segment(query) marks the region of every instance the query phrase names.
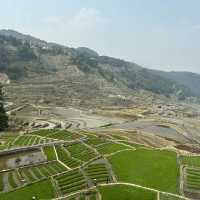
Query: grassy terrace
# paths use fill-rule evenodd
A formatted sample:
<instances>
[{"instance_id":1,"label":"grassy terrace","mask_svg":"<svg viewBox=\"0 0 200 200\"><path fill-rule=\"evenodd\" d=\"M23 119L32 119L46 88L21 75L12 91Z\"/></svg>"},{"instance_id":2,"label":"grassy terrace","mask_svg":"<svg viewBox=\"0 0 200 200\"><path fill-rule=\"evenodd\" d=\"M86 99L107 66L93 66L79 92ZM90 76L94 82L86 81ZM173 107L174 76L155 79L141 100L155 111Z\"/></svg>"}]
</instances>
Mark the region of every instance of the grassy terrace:
<instances>
[{"instance_id":1,"label":"grassy terrace","mask_svg":"<svg viewBox=\"0 0 200 200\"><path fill-rule=\"evenodd\" d=\"M50 181L49 180L45 180L45 181L38 182L16 190L12 192L4 193L0 193L0 199L3 200L32 200L33 195L34 196L38 199L50 199L55 197L54 190Z\"/></svg>"},{"instance_id":2,"label":"grassy terrace","mask_svg":"<svg viewBox=\"0 0 200 200\"><path fill-rule=\"evenodd\" d=\"M80 171L76 169L65 173L65 174L60 175L55 178L56 184L58 185L61 195L67 195L71 193L76 192L80 190L86 189L87 188L87 184L83 176L80 172Z\"/></svg>"},{"instance_id":3,"label":"grassy terrace","mask_svg":"<svg viewBox=\"0 0 200 200\"><path fill-rule=\"evenodd\" d=\"M64 147L70 152L71 156L84 162L84 161L86 162L93 158L95 158L97 155L93 150L89 148L85 145L82 143L75 143L77 144L74 144L70 145Z\"/></svg>"},{"instance_id":4,"label":"grassy terrace","mask_svg":"<svg viewBox=\"0 0 200 200\"><path fill-rule=\"evenodd\" d=\"M197 190L195 191L200 191L200 169L187 168L186 171L186 186L188 189Z\"/></svg>"},{"instance_id":5,"label":"grassy terrace","mask_svg":"<svg viewBox=\"0 0 200 200\"><path fill-rule=\"evenodd\" d=\"M48 138L42 138L38 136L32 135L22 135L24 136L20 136L15 140L11 143L10 143L9 147L11 148L18 147L22 147L35 145L49 143L54 141L54 139Z\"/></svg>"},{"instance_id":6,"label":"grassy terrace","mask_svg":"<svg viewBox=\"0 0 200 200\"><path fill-rule=\"evenodd\" d=\"M19 171L21 176L26 179L27 182L34 182L48 177L62 172L67 170L66 168L59 163L57 162L51 162L51 163L39 165L31 167L29 167L21 168Z\"/></svg>"},{"instance_id":7,"label":"grassy terrace","mask_svg":"<svg viewBox=\"0 0 200 200\"><path fill-rule=\"evenodd\" d=\"M131 149L131 147L126 146L122 144L112 143L108 143L100 145L97 147L95 148L97 149L99 153L104 155L113 153L118 151L127 149Z\"/></svg>"},{"instance_id":8,"label":"grassy terrace","mask_svg":"<svg viewBox=\"0 0 200 200\"><path fill-rule=\"evenodd\" d=\"M87 144L95 147L101 144L103 144L107 142L107 140L102 138L98 138L94 137L96 138L91 138L86 141Z\"/></svg>"},{"instance_id":9,"label":"grassy terrace","mask_svg":"<svg viewBox=\"0 0 200 200\"><path fill-rule=\"evenodd\" d=\"M184 198L176 197L175 197L171 195L160 193L160 200L186 200Z\"/></svg>"},{"instance_id":10,"label":"grassy terrace","mask_svg":"<svg viewBox=\"0 0 200 200\"><path fill-rule=\"evenodd\" d=\"M182 165L186 165L194 167L200 167L200 156L180 156L180 161Z\"/></svg>"},{"instance_id":11,"label":"grassy terrace","mask_svg":"<svg viewBox=\"0 0 200 200\"><path fill-rule=\"evenodd\" d=\"M60 140L71 140L79 138L77 137L79 136L73 133L71 133L67 131L59 131L52 134L49 134L48 137Z\"/></svg>"},{"instance_id":12,"label":"grassy terrace","mask_svg":"<svg viewBox=\"0 0 200 200\"><path fill-rule=\"evenodd\" d=\"M136 188L131 186L121 185L117 185L113 186L108 186L100 187L99 189L102 196L102 200L139 200L156 200L156 198L157 194L153 192L148 191L143 189Z\"/></svg>"},{"instance_id":13,"label":"grassy terrace","mask_svg":"<svg viewBox=\"0 0 200 200\"><path fill-rule=\"evenodd\" d=\"M47 158L49 161L56 160L56 155L54 149L54 147L52 146L47 146L43 148L43 150L45 154L47 157Z\"/></svg>"},{"instance_id":14,"label":"grassy terrace","mask_svg":"<svg viewBox=\"0 0 200 200\"><path fill-rule=\"evenodd\" d=\"M44 130L35 131L30 134L35 135L36 135L44 137L47 137L48 135L56 133L58 130L54 130L42 129Z\"/></svg>"},{"instance_id":15,"label":"grassy terrace","mask_svg":"<svg viewBox=\"0 0 200 200\"><path fill-rule=\"evenodd\" d=\"M179 168L177 164L177 157L176 153L167 151L139 149L134 151L126 151L118 153L108 158L111 163L115 173L118 177L119 181L134 183L139 185L157 189L162 191L174 193L178 193L178 188Z\"/></svg>"},{"instance_id":16,"label":"grassy terrace","mask_svg":"<svg viewBox=\"0 0 200 200\"><path fill-rule=\"evenodd\" d=\"M112 181L108 171L105 164L101 163L97 164L92 164L90 165L86 168L85 169L86 172L88 177L95 183L95 179L96 181L96 183L107 183Z\"/></svg>"},{"instance_id":17,"label":"grassy terrace","mask_svg":"<svg viewBox=\"0 0 200 200\"><path fill-rule=\"evenodd\" d=\"M126 141L122 141L124 142L120 142L127 145L131 145L129 146L137 148L147 147L145 145L131 142ZM149 147L148 146L148 148L149 148Z\"/></svg>"},{"instance_id":18,"label":"grassy terrace","mask_svg":"<svg viewBox=\"0 0 200 200\"><path fill-rule=\"evenodd\" d=\"M81 165L81 162L70 157L63 146L57 146L56 149L56 151L58 155L59 160L61 161L68 166L68 167L73 168L77 167Z\"/></svg>"}]
</instances>

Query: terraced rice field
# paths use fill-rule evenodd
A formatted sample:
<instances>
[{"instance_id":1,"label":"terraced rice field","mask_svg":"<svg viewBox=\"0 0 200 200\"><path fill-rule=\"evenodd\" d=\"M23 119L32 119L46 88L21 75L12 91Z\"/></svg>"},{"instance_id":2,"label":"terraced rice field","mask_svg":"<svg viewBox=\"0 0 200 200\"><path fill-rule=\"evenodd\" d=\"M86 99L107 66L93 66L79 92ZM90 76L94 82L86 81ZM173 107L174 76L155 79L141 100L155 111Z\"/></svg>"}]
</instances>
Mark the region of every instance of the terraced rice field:
<instances>
[{"instance_id":1,"label":"terraced rice field","mask_svg":"<svg viewBox=\"0 0 200 200\"><path fill-rule=\"evenodd\" d=\"M17 137L13 135L11 135L5 136L7 135L2 135L1 137L0 135L0 139L1 143L0 146L0 150L8 149L9 147L15 139Z\"/></svg>"},{"instance_id":2,"label":"terraced rice field","mask_svg":"<svg viewBox=\"0 0 200 200\"><path fill-rule=\"evenodd\" d=\"M57 139L57 140L61 140L65 141L77 139L83 137L80 134L74 133L64 130L39 130L41 131L37 131L32 133L31 134L43 137Z\"/></svg>"},{"instance_id":3,"label":"terraced rice field","mask_svg":"<svg viewBox=\"0 0 200 200\"><path fill-rule=\"evenodd\" d=\"M94 137L95 138L91 138L86 141L87 144L93 146L93 147L97 147L98 145L106 143L108 141L106 139Z\"/></svg>"},{"instance_id":4,"label":"terraced rice field","mask_svg":"<svg viewBox=\"0 0 200 200\"><path fill-rule=\"evenodd\" d=\"M50 163L38 165L29 167L21 168L19 170L21 177L23 177L26 181L28 183L37 181L60 173L67 170L64 166L57 162L50 162Z\"/></svg>"},{"instance_id":5,"label":"terraced rice field","mask_svg":"<svg viewBox=\"0 0 200 200\"><path fill-rule=\"evenodd\" d=\"M52 160L56 160L56 156L55 151L53 146L47 146L43 147L44 154L46 155L47 159L47 160L52 161Z\"/></svg>"},{"instance_id":6,"label":"terraced rice field","mask_svg":"<svg viewBox=\"0 0 200 200\"><path fill-rule=\"evenodd\" d=\"M82 161L85 162L86 162L98 156L98 154L92 149L86 146L85 144L81 143L76 143L74 144L65 146L65 150L66 148L70 153L72 157Z\"/></svg>"},{"instance_id":7,"label":"terraced rice field","mask_svg":"<svg viewBox=\"0 0 200 200\"><path fill-rule=\"evenodd\" d=\"M56 130L42 129L44 130L40 130L32 132L32 133L30 134L44 137L48 137L46 136L53 134L57 132L57 130Z\"/></svg>"},{"instance_id":8,"label":"terraced rice field","mask_svg":"<svg viewBox=\"0 0 200 200\"><path fill-rule=\"evenodd\" d=\"M22 179L17 169L16 170L12 170L5 172L1 172L0 175L0 191L9 191L17 188L22 186L23 184Z\"/></svg>"},{"instance_id":9,"label":"terraced rice field","mask_svg":"<svg viewBox=\"0 0 200 200\"><path fill-rule=\"evenodd\" d=\"M199 192L200 190L200 167L199 169L195 168L187 168L185 169L186 173L185 171L186 175L186 182L185 180L186 187L187 189L192 190Z\"/></svg>"},{"instance_id":10,"label":"terraced rice field","mask_svg":"<svg viewBox=\"0 0 200 200\"><path fill-rule=\"evenodd\" d=\"M28 146L32 146L42 144L50 143L56 141L53 139L49 138L45 138L33 135L21 135L23 136L19 136L9 144L9 148L24 147Z\"/></svg>"},{"instance_id":11,"label":"terraced rice field","mask_svg":"<svg viewBox=\"0 0 200 200\"><path fill-rule=\"evenodd\" d=\"M73 170L65 173L56 177L55 178L56 183L59 189L60 194L63 195L67 195L71 193L78 192L76 191L87 189L88 187L87 183L82 173L81 173L78 168L77 170Z\"/></svg>"},{"instance_id":12,"label":"terraced rice field","mask_svg":"<svg viewBox=\"0 0 200 200\"><path fill-rule=\"evenodd\" d=\"M77 160L73 158L67 153L66 149L62 146L56 146L56 150L58 157L58 159L70 168L75 168L81 165L81 161Z\"/></svg>"},{"instance_id":13,"label":"terraced rice field","mask_svg":"<svg viewBox=\"0 0 200 200\"><path fill-rule=\"evenodd\" d=\"M79 134L57 129L58 130L42 130L16 137L9 137L3 145L12 148L16 148L34 146L34 151L40 153L31 153L28 147L27 152L17 153L9 157L10 152L7 153L11 167L16 161L18 157L23 162L15 168L10 170L0 172L0 199L5 200L30 200L34 198L39 199L50 199L63 196L63 200L112 200L156 200L159 192L160 196L160 200L184 200L184 198L174 196L173 194L179 194L179 176L180 168L177 154L172 151L162 150L145 147L141 144L137 144L127 140L127 138L119 135L113 135L86 133L82 132ZM184 188L189 192L200 191L200 161L198 156L188 157L184 156L180 156L180 162L185 170ZM15 195L20 195L20 198L15 198ZM3 170L6 165L1 166ZM168 194L162 192L168 192Z\"/></svg>"},{"instance_id":14,"label":"terraced rice field","mask_svg":"<svg viewBox=\"0 0 200 200\"><path fill-rule=\"evenodd\" d=\"M180 156L180 161L182 165L185 165L193 167L200 167L200 156Z\"/></svg>"},{"instance_id":15,"label":"terraced rice field","mask_svg":"<svg viewBox=\"0 0 200 200\"><path fill-rule=\"evenodd\" d=\"M132 149L132 148L122 144L107 142L107 143L100 145L99 144L96 148L100 154L106 155L114 153L118 151L124 150L127 149Z\"/></svg>"},{"instance_id":16,"label":"terraced rice field","mask_svg":"<svg viewBox=\"0 0 200 200\"><path fill-rule=\"evenodd\" d=\"M86 168L85 169L86 172L88 177L91 179L94 184L94 185L102 183L107 183L112 182L112 178L109 174L109 172L104 163L99 163L97 164L92 164L90 165Z\"/></svg>"}]
</instances>

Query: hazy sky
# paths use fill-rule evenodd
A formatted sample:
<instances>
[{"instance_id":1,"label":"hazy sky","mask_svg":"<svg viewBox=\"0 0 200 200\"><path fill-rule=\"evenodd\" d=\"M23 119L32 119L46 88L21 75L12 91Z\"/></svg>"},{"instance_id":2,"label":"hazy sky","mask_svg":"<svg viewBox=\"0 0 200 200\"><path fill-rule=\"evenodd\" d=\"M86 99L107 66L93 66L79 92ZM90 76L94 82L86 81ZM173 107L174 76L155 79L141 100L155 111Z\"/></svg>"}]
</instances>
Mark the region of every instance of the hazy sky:
<instances>
[{"instance_id":1,"label":"hazy sky","mask_svg":"<svg viewBox=\"0 0 200 200\"><path fill-rule=\"evenodd\" d=\"M2 0L0 3L0 29L14 29L47 40L75 47L82 46L86 46L96 50L102 55L107 55L121 58L135 62L146 67L167 70L179 70L200 72L200 0Z\"/></svg>"}]
</instances>

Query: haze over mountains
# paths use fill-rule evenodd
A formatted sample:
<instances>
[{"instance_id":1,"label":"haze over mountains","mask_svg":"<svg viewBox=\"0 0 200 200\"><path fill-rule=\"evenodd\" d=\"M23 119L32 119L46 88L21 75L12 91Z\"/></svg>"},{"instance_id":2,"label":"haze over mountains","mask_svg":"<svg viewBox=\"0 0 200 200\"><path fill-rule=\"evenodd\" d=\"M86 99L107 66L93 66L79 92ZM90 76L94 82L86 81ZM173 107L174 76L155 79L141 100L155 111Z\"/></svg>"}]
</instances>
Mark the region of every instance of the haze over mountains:
<instances>
[{"instance_id":1,"label":"haze over mountains","mask_svg":"<svg viewBox=\"0 0 200 200\"><path fill-rule=\"evenodd\" d=\"M99 56L98 53L90 49L83 47L75 49L52 43L49 43L31 36L22 34L12 30L0 30L0 72L7 74L12 83L29 83L42 84L46 87L48 86L44 84L54 85L54 92L65 93L67 89L69 98L73 98L78 96L78 99L97 98L98 96L126 94L131 93L131 91L144 90L160 95L164 95L168 97L174 96L182 100L190 96L200 97L200 75L188 72L167 72L147 69L142 67L137 64L114 58L105 56ZM40 90L51 93L53 89L48 90L44 88Z\"/></svg>"}]
</instances>

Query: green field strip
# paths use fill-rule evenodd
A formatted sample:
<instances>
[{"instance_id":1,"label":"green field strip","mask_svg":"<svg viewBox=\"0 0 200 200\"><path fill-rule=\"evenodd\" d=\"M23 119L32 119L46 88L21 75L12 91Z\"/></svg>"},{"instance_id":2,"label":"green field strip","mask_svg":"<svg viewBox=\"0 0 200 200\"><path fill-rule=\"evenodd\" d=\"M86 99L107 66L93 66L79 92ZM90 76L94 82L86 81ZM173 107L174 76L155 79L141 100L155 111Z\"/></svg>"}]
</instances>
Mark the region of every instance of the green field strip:
<instances>
[{"instance_id":1,"label":"green field strip","mask_svg":"<svg viewBox=\"0 0 200 200\"><path fill-rule=\"evenodd\" d=\"M8 179L9 185L13 188L19 187L18 186L18 185L15 181L14 177L14 173L16 172L12 171L8 173Z\"/></svg>"},{"instance_id":2,"label":"green field strip","mask_svg":"<svg viewBox=\"0 0 200 200\"><path fill-rule=\"evenodd\" d=\"M37 168L41 169L40 170L44 175L44 176L48 177L52 175L47 169L45 166L41 166Z\"/></svg>"},{"instance_id":3,"label":"green field strip","mask_svg":"<svg viewBox=\"0 0 200 200\"><path fill-rule=\"evenodd\" d=\"M47 165L46 168L50 171L52 175L57 174L59 172L54 168L53 167L50 163L50 165Z\"/></svg>"},{"instance_id":4,"label":"green field strip","mask_svg":"<svg viewBox=\"0 0 200 200\"><path fill-rule=\"evenodd\" d=\"M94 139L90 139L85 142L87 144L92 146L96 146L102 144L106 142L106 140L104 139L92 138Z\"/></svg>"},{"instance_id":5,"label":"green field strip","mask_svg":"<svg viewBox=\"0 0 200 200\"><path fill-rule=\"evenodd\" d=\"M22 170L24 171L20 172L25 179L28 179L29 182L33 182L37 180L38 179L34 179L36 178L30 173L29 169L24 169Z\"/></svg>"},{"instance_id":6,"label":"green field strip","mask_svg":"<svg viewBox=\"0 0 200 200\"><path fill-rule=\"evenodd\" d=\"M57 164L53 164L50 166L54 169L55 173L56 174L60 173L64 171L67 171L66 168L62 168L58 165Z\"/></svg>"},{"instance_id":7,"label":"green field strip","mask_svg":"<svg viewBox=\"0 0 200 200\"><path fill-rule=\"evenodd\" d=\"M180 159L180 163L183 165L186 165L194 167L200 167L200 156L180 156L179 159Z\"/></svg>"},{"instance_id":8,"label":"green field strip","mask_svg":"<svg viewBox=\"0 0 200 200\"><path fill-rule=\"evenodd\" d=\"M3 177L3 173L0 173L0 192L4 190L4 186Z\"/></svg>"},{"instance_id":9,"label":"green field strip","mask_svg":"<svg viewBox=\"0 0 200 200\"><path fill-rule=\"evenodd\" d=\"M58 172L67 171L67 170L64 166L57 162L51 165L58 171Z\"/></svg>"},{"instance_id":10,"label":"green field strip","mask_svg":"<svg viewBox=\"0 0 200 200\"><path fill-rule=\"evenodd\" d=\"M127 145L128 145L132 147L139 148L148 147L143 144L136 143L127 141L121 141L119 142ZM150 148L149 146L148 148Z\"/></svg>"},{"instance_id":11,"label":"green field strip","mask_svg":"<svg viewBox=\"0 0 200 200\"><path fill-rule=\"evenodd\" d=\"M41 130L33 132L31 134L40 136L45 137L58 131L56 130Z\"/></svg>"},{"instance_id":12,"label":"green field strip","mask_svg":"<svg viewBox=\"0 0 200 200\"><path fill-rule=\"evenodd\" d=\"M161 193L160 194L160 200L185 200L185 198L177 197L169 194Z\"/></svg>"},{"instance_id":13,"label":"green field strip","mask_svg":"<svg viewBox=\"0 0 200 200\"><path fill-rule=\"evenodd\" d=\"M103 167L99 168L88 168L85 170L89 173L103 171L107 171L107 168L106 167Z\"/></svg>"},{"instance_id":14,"label":"green field strip","mask_svg":"<svg viewBox=\"0 0 200 200\"><path fill-rule=\"evenodd\" d=\"M48 147L43 147L43 150L45 154L47 157L47 159L51 161L52 160L56 160L56 155L54 149L54 147L52 146L46 146Z\"/></svg>"},{"instance_id":15,"label":"green field strip","mask_svg":"<svg viewBox=\"0 0 200 200\"><path fill-rule=\"evenodd\" d=\"M32 134L30 137L27 145L30 146L31 146L36 136L32 136Z\"/></svg>"},{"instance_id":16,"label":"green field strip","mask_svg":"<svg viewBox=\"0 0 200 200\"><path fill-rule=\"evenodd\" d=\"M26 139L26 137L24 136L20 136L14 143L12 146L23 146L23 144Z\"/></svg>"},{"instance_id":17,"label":"green field strip","mask_svg":"<svg viewBox=\"0 0 200 200\"><path fill-rule=\"evenodd\" d=\"M69 179L68 177L68 179L64 179L59 181L57 181L59 185L65 185L69 184L73 182L78 182L76 181L84 180L84 177L80 176L77 176Z\"/></svg>"},{"instance_id":18,"label":"green field strip","mask_svg":"<svg viewBox=\"0 0 200 200\"><path fill-rule=\"evenodd\" d=\"M126 149L131 149L131 147L128 147L122 144L112 143L107 143L109 144L101 145L101 148L97 147L98 152L105 155L105 154L109 154L119 151Z\"/></svg>"},{"instance_id":19,"label":"green field strip","mask_svg":"<svg viewBox=\"0 0 200 200\"><path fill-rule=\"evenodd\" d=\"M64 148L59 146L60 147L56 147L56 149L58 156L59 160L66 164L67 166L71 167L75 167L79 166L80 162L79 164L78 161L74 160L71 158L69 156L66 152Z\"/></svg>"},{"instance_id":20,"label":"green field strip","mask_svg":"<svg viewBox=\"0 0 200 200\"><path fill-rule=\"evenodd\" d=\"M80 190L86 189L86 185L84 182L83 184L74 186L67 189L61 189L62 193L64 194L68 194L73 193Z\"/></svg>"},{"instance_id":21,"label":"green field strip","mask_svg":"<svg viewBox=\"0 0 200 200\"><path fill-rule=\"evenodd\" d=\"M39 142L39 144L45 144L46 143L46 139L41 138Z\"/></svg>"},{"instance_id":22,"label":"green field strip","mask_svg":"<svg viewBox=\"0 0 200 200\"><path fill-rule=\"evenodd\" d=\"M61 190L64 190L68 189L81 185L85 184L85 180L79 180L81 181L77 181L67 185L65 185L61 186L63 187L59 186Z\"/></svg>"},{"instance_id":23,"label":"green field strip","mask_svg":"<svg viewBox=\"0 0 200 200\"><path fill-rule=\"evenodd\" d=\"M23 146L28 146L29 142L29 141L31 138L31 136L25 136L25 139L22 145Z\"/></svg>"},{"instance_id":24,"label":"green field strip","mask_svg":"<svg viewBox=\"0 0 200 200\"><path fill-rule=\"evenodd\" d=\"M39 137L37 137L34 142L33 145L38 145L40 141L41 138Z\"/></svg>"},{"instance_id":25,"label":"green field strip","mask_svg":"<svg viewBox=\"0 0 200 200\"><path fill-rule=\"evenodd\" d=\"M83 175L79 172L78 171L68 174L69 173L63 174L60 176L56 177L56 180L59 181L65 180L72 179L75 177L83 177Z\"/></svg>"},{"instance_id":26,"label":"green field strip","mask_svg":"<svg viewBox=\"0 0 200 200\"><path fill-rule=\"evenodd\" d=\"M34 168L36 168L36 169L39 173L41 177L45 177L46 178L47 177L46 174L43 173L40 167L39 166ZM46 173L46 171L44 172Z\"/></svg>"},{"instance_id":27,"label":"green field strip","mask_svg":"<svg viewBox=\"0 0 200 200\"><path fill-rule=\"evenodd\" d=\"M39 171L37 167L34 167L30 169L34 174L36 178L37 177L39 179L41 179L45 176L42 176L42 175Z\"/></svg>"}]
</instances>

